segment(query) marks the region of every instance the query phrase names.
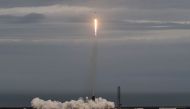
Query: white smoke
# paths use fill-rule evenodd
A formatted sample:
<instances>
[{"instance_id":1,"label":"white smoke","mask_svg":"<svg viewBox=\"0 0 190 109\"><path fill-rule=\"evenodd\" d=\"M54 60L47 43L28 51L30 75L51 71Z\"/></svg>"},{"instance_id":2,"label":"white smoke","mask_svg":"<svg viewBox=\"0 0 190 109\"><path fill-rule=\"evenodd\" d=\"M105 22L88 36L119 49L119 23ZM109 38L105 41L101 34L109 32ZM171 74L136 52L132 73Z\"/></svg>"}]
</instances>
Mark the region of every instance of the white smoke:
<instances>
[{"instance_id":1,"label":"white smoke","mask_svg":"<svg viewBox=\"0 0 190 109\"><path fill-rule=\"evenodd\" d=\"M34 98L31 102L32 107L38 109L113 109L115 107L114 102L108 101L107 100L100 97L98 98L96 98L95 101L94 101L90 99L86 98L86 100L84 100L81 98L77 99L79 100L74 100L68 101L61 103L63 102L48 100L46 101L39 98Z\"/></svg>"}]
</instances>

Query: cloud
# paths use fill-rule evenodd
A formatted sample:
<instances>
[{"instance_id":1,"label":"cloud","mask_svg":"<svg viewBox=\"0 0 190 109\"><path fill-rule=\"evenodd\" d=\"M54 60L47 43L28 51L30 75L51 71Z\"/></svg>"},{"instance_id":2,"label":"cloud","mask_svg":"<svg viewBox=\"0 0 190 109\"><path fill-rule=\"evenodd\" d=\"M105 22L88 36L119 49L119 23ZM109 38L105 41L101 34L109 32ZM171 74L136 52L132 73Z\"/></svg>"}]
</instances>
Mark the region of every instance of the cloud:
<instances>
[{"instance_id":1,"label":"cloud","mask_svg":"<svg viewBox=\"0 0 190 109\"><path fill-rule=\"evenodd\" d=\"M114 102L108 101L107 100L100 97L101 98L96 98L95 101L93 101L87 98L85 101L83 99L75 100L67 101L63 103L58 101L53 101L49 100L45 101L39 98L34 98L31 102L33 108L40 109L73 109L71 108L80 109L113 109L115 107Z\"/></svg>"},{"instance_id":2,"label":"cloud","mask_svg":"<svg viewBox=\"0 0 190 109\"><path fill-rule=\"evenodd\" d=\"M79 13L84 13L88 11L89 13L90 9L91 8L85 7L70 6L64 5L50 5L52 6L48 6L32 7L21 7L5 8L0 8L0 15L6 15L4 14L13 15L22 15L32 13L37 13L49 15L54 15L58 14L65 15L71 15Z\"/></svg>"},{"instance_id":3,"label":"cloud","mask_svg":"<svg viewBox=\"0 0 190 109\"><path fill-rule=\"evenodd\" d=\"M58 4L64 1L60 0L0 0L0 8L6 8L21 7L31 7L46 6L51 5Z\"/></svg>"},{"instance_id":4,"label":"cloud","mask_svg":"<svg viewBox=\"0 0 190 109\"><path fill-rule=\"evenodd\" d=\"M0 8L0 15L24 15L32 13L38 13L42 14L56 18L63 17L69 17L71 16L76 18L77 20L77 16L93 16L93 14L96 10L98 16L107 20L112 19L133 19L140 20L144 19L153 20L190 20L189 16L190 12L189 9L184 8L177 8L169 7L166 9L161 7L166 3L161 0L160 7L159 9L152 8L150 9L146 9L149 5L151 6L158 3L154 0L148 2L148 0L143 0L142 1L137 0L132 1L130 0L124 0L114 1L110 0L109 2L105 0L101 1L92 1L80 0L76 2L66 0L56 4L57 3L50 5L42 5L37 7L33 6L24 6L18 7ZM147 5L146 3L145 5L143 1L146 1ZM165 4L171 5L173 2L171 4L167 3ZM156 3L152 3L152 1L156 2ZM137 6L139 5L144 5L142 6ZM141 9L140 7L145 7ZM164 11L161 9L165 9ZM186 2L181 2L184 3Z\"/></svg>"},{"instance_id":5,"label":"cloud","mask_svg":"<svg viewBox=\"0 0 190 109\"><path fill-rule=\"evenodd\" d=\"M167 20L169 21L163 20L136 20L126 19L122 20L123 19L119 20L113 20L107 21L105 24L105 28L103 28L109 31L123 31L138 30L142 31L143 30L160 30L177 29L190 29L190 21L185 21L181 20L177 21Z\"/></svg>"},{"instance_id":6,"label":"cloud","mask_svg":"<svg viewBox=\"0 0 190 109\"><path fill-rule=\"evenodd\" d=\"M4 8L21 7L32 7L47 6L61 4L61 5L76 6L82 6L98 8L104 8L102 9L109 8L124 7L140 9L162 9L160 10L167 9L171 9L169 8L178 9L190 9L189 5L190 1L188 0L150 0L74 0L76 1L72 0L35 0L0 0L0 8Z\"/></svg>"},{"instance_id":7,"label":"cloud","mask_svg":"<svg viewBox=\"0 0 190 109\"><path fill-rule=\"evenodd\" d=\"M151 3L153 4L158 2L154 0L141 0L143 1L135 0L124 0L114 1L110 0L109 2L106 0L98 1L94 1L82 0L76 1L64 0L66 1L57 0L45 3L43 0L39 2L39 6L35 2L37 1L22 1L24 2L21 7L18 2L23 0L14 0L16 6L8 7L9 8L1 7L0 10L0 23L10 23L14 24L10 27L10 25L4 25L0 26L1 36L8 36L10 37L14 35L21 37L21 35L27 37L27 36L32 37L39 36L37 37L58 36L63 37L78 36L87 36L91 34L91 21L94 15L94 11L97 11L97 15L99 19L100 23L100 33L102 29L103 33L114 33L119 36L124 34L122 32L134 30L136 31L153 30L188 29L190 29L190 20L189 16L190 12L188 9L176 8L171 7L176 3L169 4L170 0L166 0L166 4L170 5L166 10L158 9L154 9L142 8ZM19 27L15 24L22 23L37 23L43 21L44 24L34 25L26 25L24 27L16 28ZM161 0L162 3L158 3L160 7L164 7L165 3ZM10 5L13 3L7 2L3 2ZM183 3L187 2L182 0ZM30 2L32 2L30 6ZM178 3L178 1L175 2Z\"/></svg>"},{"instance_id":8,"label":"cloud","mask_svg":"<svg viewBox=\"0 0 190 109\"><path fill-rule=\"evenodd\" d=\"M7 15L0 15L0 22L3 23L12 23L10 24L15 23L34 23L42 21L44 18L45 20L45 16L42 14L33 13L29 14L22 16Z\"/></svg>"}]
</instances>

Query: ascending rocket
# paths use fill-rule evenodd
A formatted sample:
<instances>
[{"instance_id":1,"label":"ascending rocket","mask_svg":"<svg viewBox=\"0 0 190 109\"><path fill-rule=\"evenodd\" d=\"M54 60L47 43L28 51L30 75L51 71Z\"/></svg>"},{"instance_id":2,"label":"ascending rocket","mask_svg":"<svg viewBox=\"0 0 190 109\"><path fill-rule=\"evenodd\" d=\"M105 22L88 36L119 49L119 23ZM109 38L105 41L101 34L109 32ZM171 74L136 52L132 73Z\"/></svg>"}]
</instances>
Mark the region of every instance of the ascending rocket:
<instances>
[{"instance_id":1,"label":"ascending rocket","mask_svg":"<svg viewBox=\"0 0 190 109\"><path fill-rule=\"evenodd\" d=\"M94 33L94 37L92 38L93 40L92 39L93 43L91 44L93 44L91 61L91 69L90 67L91 72L92 84L92 96L91 98L94 102L96 97L95 96L96 79L97 65L97 53L98 49L97 44L97 38L98 40L97 36L98 24L98 20L96 16L96 11L93 18L93 23Z\"/></svg>"}]
</instances>

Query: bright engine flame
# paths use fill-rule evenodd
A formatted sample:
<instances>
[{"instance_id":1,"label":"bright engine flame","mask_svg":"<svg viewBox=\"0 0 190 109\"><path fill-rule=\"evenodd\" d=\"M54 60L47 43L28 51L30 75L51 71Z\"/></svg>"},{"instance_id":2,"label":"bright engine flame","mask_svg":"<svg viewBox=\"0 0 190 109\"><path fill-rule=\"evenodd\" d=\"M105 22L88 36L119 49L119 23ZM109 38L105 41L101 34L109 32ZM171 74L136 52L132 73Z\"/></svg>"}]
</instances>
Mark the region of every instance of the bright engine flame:
<instances>
[{"instance_id":1,"label":"bright engine flame","mask_svg":"<svg viewBox=\"0 0 190 109\"><path fill-rule=\"evenodd\" d=\"M94 20L94 35L97 36L98 23L98 21L96 17Z\"/></svg>"}]
</instances>

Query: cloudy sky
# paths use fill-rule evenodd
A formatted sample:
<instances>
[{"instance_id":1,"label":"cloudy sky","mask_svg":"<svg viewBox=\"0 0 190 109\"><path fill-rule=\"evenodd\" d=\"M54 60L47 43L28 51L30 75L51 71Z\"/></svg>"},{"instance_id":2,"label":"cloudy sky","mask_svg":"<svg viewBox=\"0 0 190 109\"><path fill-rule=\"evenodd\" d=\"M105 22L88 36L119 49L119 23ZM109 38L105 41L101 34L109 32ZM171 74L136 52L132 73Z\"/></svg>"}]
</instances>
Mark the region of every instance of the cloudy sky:
<instances>
[{"instance_id":1,"label":"cloudy sky","mask_svg":"<svg viewBox=\"0 0 190 109\"><path fill-rule=\"evenodd\" d=\"M190 11L190 0L0 0L0 88L0 93L69 93L88 92L90 87L90 60L92 48L92 43L89 38L93 36L93 29L92 24L95 11L99 20L98 40L97 75L96 87L97 92L114 92L119 84L122 88L123 92L135 92L140 93L144 92L161 93L176 92L185 93L190 91L189 81L190 63Z\"/></svg>"}]
</instances>

